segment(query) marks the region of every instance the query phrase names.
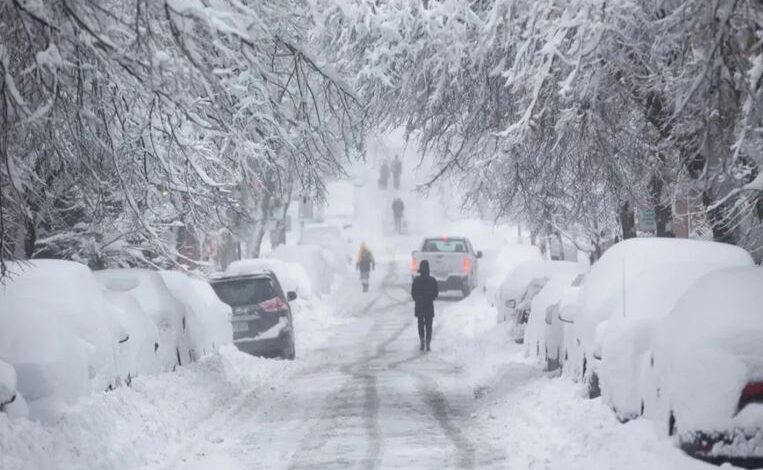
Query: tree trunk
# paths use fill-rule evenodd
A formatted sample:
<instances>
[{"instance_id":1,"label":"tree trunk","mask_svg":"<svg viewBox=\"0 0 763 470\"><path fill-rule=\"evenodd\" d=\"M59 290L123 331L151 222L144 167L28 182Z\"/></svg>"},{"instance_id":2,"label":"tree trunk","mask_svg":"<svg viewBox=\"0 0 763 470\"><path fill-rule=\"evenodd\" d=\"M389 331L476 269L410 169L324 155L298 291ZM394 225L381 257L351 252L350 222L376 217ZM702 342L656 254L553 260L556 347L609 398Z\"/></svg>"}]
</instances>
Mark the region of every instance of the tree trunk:
<instances>
[{"instance_id":1,"label":"tree trunk","mask_svg":"<svg viewBox=\"0 0 763 470\"><path fill-rule=\"evenodd\" d=\"M662 200L664 184L661 178L656 174L651 177L649 184L650 198L655 212L656 232L656 237L674 237L672 230L672 209L670 204L664 204Z\"/></svg>"},{"instance_id":2,"label":"tree trunk","mask_svg":"<svg viewBox=\"0 0 763 470\"><path fill-rule=\"evenodd\" d=\"M622 239L636 238L637 237L634 212L627 201L620 206L619 217L622 233Z\"/></svg>"}]
</instances>

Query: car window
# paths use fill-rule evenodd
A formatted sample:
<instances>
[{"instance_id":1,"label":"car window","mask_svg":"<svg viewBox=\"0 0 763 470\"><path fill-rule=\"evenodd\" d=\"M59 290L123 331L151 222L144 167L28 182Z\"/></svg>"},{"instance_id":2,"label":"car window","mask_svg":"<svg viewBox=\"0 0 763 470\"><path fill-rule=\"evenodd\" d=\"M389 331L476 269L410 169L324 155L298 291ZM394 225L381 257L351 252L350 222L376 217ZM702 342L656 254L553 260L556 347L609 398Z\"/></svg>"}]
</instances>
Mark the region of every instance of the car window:
<instances>
[{"instance_id":1,"label":"car window","mask_svg":"<svg viewBox=\"0 0 763 470\"><path fill-rule=\"evenodd\" d=\"M425 241L422 251L427 252L439 252L462 253L466 252L466 245L463 239L439 239L435 240L429 240Z\"/></svg>"},{"instance_id":2,"label":"car window","mask_svg":"<svg viewBox=\"0 0 763 470\"><path fill-rule=\"evenodd\" d=\"M273 285L270 279L266 277L261 278L239 279L235 279L215 281L212 286L219 298L228 305L235 306L254 305L278 296L277 290Z\"/></svg>"}]
</instances>

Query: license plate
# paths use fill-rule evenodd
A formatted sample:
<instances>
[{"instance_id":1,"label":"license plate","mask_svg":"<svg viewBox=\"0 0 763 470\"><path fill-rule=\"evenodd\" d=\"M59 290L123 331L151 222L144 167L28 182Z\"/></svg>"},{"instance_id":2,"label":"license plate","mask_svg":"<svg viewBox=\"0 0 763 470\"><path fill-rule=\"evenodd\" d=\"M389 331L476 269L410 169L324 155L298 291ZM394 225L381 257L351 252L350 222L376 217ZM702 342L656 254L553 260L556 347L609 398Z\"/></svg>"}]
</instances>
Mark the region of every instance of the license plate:
<instances>
[{"instance_id":1,"label":"license plate","mask_svg":"<svg viewBox=\"0 0 763 470\"><path fill-rule=\"evenodd\" d=\"M235 332L245 332L249 330L248 322L235 322L233 323L232 324L232 331Z\"/></svg>"}]
</instances>

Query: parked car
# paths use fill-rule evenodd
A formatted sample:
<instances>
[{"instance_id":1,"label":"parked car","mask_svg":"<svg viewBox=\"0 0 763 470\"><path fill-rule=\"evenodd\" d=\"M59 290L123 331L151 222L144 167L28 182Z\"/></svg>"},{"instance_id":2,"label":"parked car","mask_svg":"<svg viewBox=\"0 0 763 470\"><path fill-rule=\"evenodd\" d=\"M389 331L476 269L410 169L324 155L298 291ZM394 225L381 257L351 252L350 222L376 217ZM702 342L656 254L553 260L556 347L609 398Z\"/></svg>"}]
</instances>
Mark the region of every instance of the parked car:
<instances>
[{"instance_id":1,"label":"parked car","mask_svg":"<svg viewBox=\"0 0 763 470\"><path fill-rule=\"evenodd\" d=\"M618 312L629 310L628 303L636 300L628 294L628 286L643 273L651 268L693 262L703 262L730 265L745 264L749 259L749 253L731 245L721 243L695 240L659 238L634 238L617 243L605 252L598 262L592 266L580 291L579 304L573 323L574 340L579 346L573 355L569 355L570 368L580 372L576 379L583 381L588 388L590 398L600 396L599 373L603 341L607 334L608 320Z\"/></svg>"},{"instance_id":2,"label":"parked car","mask_svg":"<svg viewBox=\"0 0 763 470\"><path fill-rule=\"evenodd\" d=\"M59 419L63 410L81 397L94 390L103 390L114 387L119 380L117 351L124 332L117 319L114 307L105 299L90 269L85 265L71 261L37 259L27 262L8 262L12 275L0 290L0 358L15 370L15 387L18 394L13 403L5 406L6 410L13 408L22 415L28 413L30 418L45 422L53 422Z\"/></svg>"},{"instance_id":3,"label":"parked car","mask_svg":"<svg viewBox=\"0 0 763 470\"><path fill-rule=\"evenodd\" d=\"M510 332L510 335L516 344L521 344L524 342L525 332L530 316L533 299L543 290L549 279L546 277L540 277L532 280L520 298L516 311Z\"/></svg>"},{"instance_id":4,"label":"parked car","mask_svg":"<svg viewBox=\"0 0 763 470\"><path fill-rule=\"evenodd\" d=\"M279 357L287 359L295 359L295 338L292 314L289 302L297 298L296 292L290 290L285 296L278 279L272 271L220 277L210 280L211 284L218 297L232 308L232 320L233 342L239 350L255 355L267 357Z\"/></svg>"},{"instance_id":5,"label":"parked car","mask_svg":"<svg viewBox=\"0 0 763 470\"><path fill-rule=\"evenodd\" d=\"M162 278L172 294L183 303L186 311L186 326L185 331L193 360L215 352L222 346L232 342L231 319L231 307L220 300L210 285L206 280L184 272L176 271L159 271Z\"/></svg>"},{"instance_id":6,"label":"parked car","mask_svg":"<svg viewBox=\"0 0 763 470\"><path fill-rule=\"evenodd\" d=\"M756 467L763 465L763 298L763 267L750 266L722 269L706 274L687 290L670 313L655 328L650 352L646 361L642 381L650 390L645 399L645 415L660 422L668 434L675 436L682 448L694 456L713 461L724 461Z\"/></svg>"},{"instance_id":7,"label":"parked car","mask_svg":"<svg viewBox=\"0 0 763 470\"><path fill-rule=\"evenodd\" d=\"M516 313L522 297L530 284L534 279L543 278L548 278L555 273L558 269L569 266L574 266L574 263L562 261L551 261L539 259L531 259L520 264L505 276L499 290L497 298L498 322L514 321Z\"/></svg>"},{"instance_id":8,"label":"parked car","mask_svg":"<svg viewBox=\"0 0 763 470\"><path fill-rule=\"evenodd\" d=\"M168 371L194 360L186 330L189 326L185 306L171 292L158 271L133 268L130 269L111 269L94 272L96 278L103 288L111 292L110 298L115 299L122 297L121 305L130 313L138 315L143 311L153 323L157 330L158 340L153 347L161 371ZM137 331L132 331L132 336L140 333ZM129 302L134 302L133 307L129 307Z\"/></svg>"},{"instance_id":9,"label":"parked car","mask_svg":"<svg viewBox=\"0 0 763 470\"><path fill-rule=\"evenodd\" d=\"M655 327L675 306L679 299L694 282L706 274L725 267L754 265L750 255L740 248L729 247L729 250L739 250L739 256L728 256L721 258L708 257L706 262L694 262L659 265L646 270L626 286L626 301L621 308L616 308L611 317L606 321L607 332L602 344L600 371L600 378L603 401L611 407L622 422L638 417L641 413L643 400L639 380L641 357L650 347L650 337Z\"/></svg>"},{"instance_id":10,"label":"parked car","mask_svg":"<svg viewBox=\"0 0 763 470\"><path fill-rule=\"evenodd\" d=\"M298 244L301 245L313 245L321 247L329 253L332 261L332 268L337 272L343 271L352 260L350 243L350 239L344 236L343 232L340 226L328 223L322 223L302 226Z\"/></svg>"},{"instance_id":11,"label":"parked car","mask_svg":"<svg viewBox=\"0 0 763 470\"><path fill-rule=\"evenodd\" d=\"M544 349L546 356L546 362L547 370L551 371L561 367L565 362L571 351L577 350L573 346L567 343L566 338L573 336L567 333L571 327L574 316L574 311L577 307L577 300L581 285L586 275L580 273L564 291L559 301L547 307L544 320L545 326L545 344Z\"/></svg>"},{"instance_id":12,"label":"parked car","mask_svg":"<svg viewBox=\"0 0 763 470\"><path fill-rule=\"evenodd\" d=\"M416 272L421 261L426 260L430 263L431 275L437 280L440 291L447 291L458 290L465 298L477 285L478 261L482 256L482 252L474 250L470 241L463 237L442 237L438 238L427 238L423 241L419 250L413 252L411 263L412 275Z\"/></svg>"},{"instance_id":13,"label":"parked car","mask_svg":"<svg viewBox=\"0 0 763 470\"><path fill-rule=\"evenodd\" d=\"M569 262L559 262L556 266L556 271L548 277L548 281L531 301L529 315L524 333L525 353L530 357L534 357L545 362L547 357L545 334L546 330L546 319L548 311L558 304L566 288L580 275L583 268L575 263Z\"/></svg>"}]
</instances>

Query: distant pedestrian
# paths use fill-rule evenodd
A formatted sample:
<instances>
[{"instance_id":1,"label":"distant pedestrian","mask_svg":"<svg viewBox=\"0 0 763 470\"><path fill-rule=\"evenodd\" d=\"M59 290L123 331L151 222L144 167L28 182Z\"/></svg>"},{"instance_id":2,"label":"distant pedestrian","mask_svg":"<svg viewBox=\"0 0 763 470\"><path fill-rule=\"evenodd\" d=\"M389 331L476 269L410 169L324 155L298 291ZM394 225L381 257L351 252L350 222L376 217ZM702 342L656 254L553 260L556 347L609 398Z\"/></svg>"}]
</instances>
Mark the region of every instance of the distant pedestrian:
<instances>
[{"instance_id":1,"label":"distant pedestrian","mask_svg":"<svg viewBox=\"0 0 763 470\"><path fill-rule=\"evenodd\" d=\"M402 224L404 209L404 202L398 196L393 200L392 207L395 223L395 230L398 234L402 233Z\"/></svg>"},{"instance_id":2,"label":"distant pedestrian","mask_svg":"<svg viewBox=\"0 0 763 470\"><path fill-rule=\"evenodd\" d=\"M400 188L400 181L402 170L402 163L400 160L399 155L396 155L392 164L393 185L396 190Z\"/></svg>"},{"instance_id":3,"label":"distant pedestrian","mask_svg":"<svg viewBox=\"0 0 763 470\"><path fill-rule=\"evenodd\" d=\"M422 260L419 267L419 275L413 281L411 291L412 298L415 302L415 315L418 320L418 330L420 341L420 350L424 351L425 347L429 352L432 335L432 326L434 314L434 300L439 296L439 291L437 281L430 274L429 262L426 260Z\"/></svg>"},{"instance_id":4,"label":"distant pedestrian","mask_svg":"<svg viewBox=\"0 0 763 470\"><path fill-rule=\"evenodd\" d=\"M389 162L385 159L382 164L380 168L379 186L382 190L387 188L390 172Z\"/></svg>"},{"instance_id":5,"label":"distant pedestrian","mask_svg":"<svg viewBox=\"0 0 763 470\"><path fill-rule=\"evenodd\" d=\"M375 260L366 243L362 241L358 252L356 264L356 268L360 273L363 292L367 292L369 287L370 270L371 271L375 269Z\"/></svg>"}]
</instances>

